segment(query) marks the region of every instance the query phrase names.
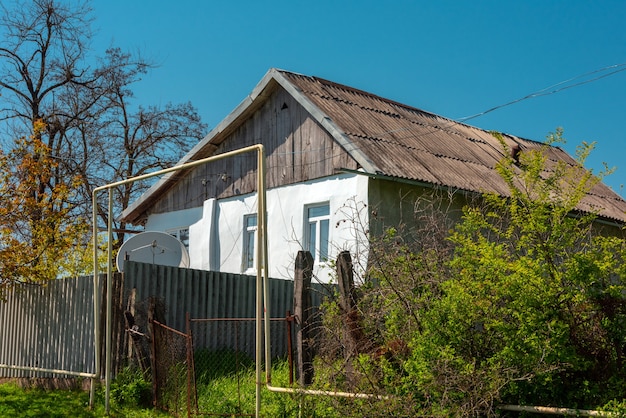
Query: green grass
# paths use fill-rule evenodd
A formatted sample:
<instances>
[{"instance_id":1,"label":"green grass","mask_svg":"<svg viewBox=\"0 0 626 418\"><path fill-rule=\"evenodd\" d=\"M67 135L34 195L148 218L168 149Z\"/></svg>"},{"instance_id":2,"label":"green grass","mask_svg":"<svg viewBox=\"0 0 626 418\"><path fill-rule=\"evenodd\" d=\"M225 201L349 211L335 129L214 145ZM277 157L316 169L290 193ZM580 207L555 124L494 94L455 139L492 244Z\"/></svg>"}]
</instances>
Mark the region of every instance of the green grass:
<instances>
[{"instance_id":1,"label":"green grass","mask_svg":"<svg viewBox=\"0 0 626 418\"><path fill-rule=\"evenodd\" d=\"M89 393L84 391L62 390L24 389L12 383L0 384L0 417L31 417L62 418L69 417L82 418L101 417L105 416L104 399L103 393L99 393L93 411L89 407ZM151 409L141 408L134 406L123 406L111 404L110 416L114 418L128 417L129 418L168 417L169 415Z\"/></svg>"},{"instance_id":2,"label":"green grass","mask_svg":"<svg viewBox=\"0 0 626 418\"><path fill-rule=\"evenodd\" d=\"M255 366L252 360L240 357L236 359L225 352L214 353L208 352L200 353L196 360L198 407L200 413L228 416L235 414L254 414L256 401ZM320 418L346 418L333 408L333 399L330 403L328 398L271 392L263 386L261 392L261 416L275 418L294 418L302 416ZM275 387L289 387L289 368L286 360L279 360L272 363L272 382ZM213 366L210 370L204 370L197 364L214 364L205 359L215 356L222 361L221 366L217 367ZM239 367L234 366L239 361Z\"/></svg>"},{"instance_id":3,"label":"green grass","mask_svg":"<svg viewBox=\"0 0 626 418\"><path fill-rule=\"evenodd\" d=\"M234 367L235 360L226 356L229 360L220 368L211 370L199 368L197 384L198 404L200 412L229 416L233 414L255 414L255 366L249 359L237 358L240 367ZM0 384L0 418L9 417L78 417L104 417L104 388L98 388L94 409L89 409L89 393L83 391L61 390L25 389L11 383ZM345 418L346 414L340 414L335 407L337 402L349 402L356 407L355 400L346 401L321 397L271 392L263 386L261 394L261 416L274 418L303 416L321 418ZM111 384L110 417L119 418L170 417L170 415L153 409L146 402L146 382L138 371L130 368L122 371ZM278 361L273 364L272 380L274 386L283 387L289 386L289 369L286 361ZM210 353L204 353L201 357L209 358Z\"/></svg>"}]
</instances>

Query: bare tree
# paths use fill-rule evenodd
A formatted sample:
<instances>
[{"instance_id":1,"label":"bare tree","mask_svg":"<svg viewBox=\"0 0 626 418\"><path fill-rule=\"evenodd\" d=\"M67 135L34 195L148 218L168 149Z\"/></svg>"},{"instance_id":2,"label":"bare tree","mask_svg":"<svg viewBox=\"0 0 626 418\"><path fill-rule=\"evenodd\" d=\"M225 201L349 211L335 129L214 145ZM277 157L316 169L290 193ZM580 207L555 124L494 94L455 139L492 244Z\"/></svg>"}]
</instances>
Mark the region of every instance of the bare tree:
<instances>
[{"instance_id":1,"label":"bare tree","mask_svg":"<svg viewBox=\"0 0 626 418\"><path fill-rule=\"evenodd\" d=\"M67 215L56 218L57 222L71 224L79 220L88 221L91 211L91 192L95 187L172 164L202 136L206 128L191 104L141 107L133 103L132 85L154 66L142 58L111 47L100 60L89 55L92 16L89 2L68 3L57 0L35 0L15 5L10 9L1 4L0 30L3 34L0 43L0 142L5 153L12 152L23 138L32 138L32 144L43 144L37 151L56 163L46 170L27 191L35 201L42 202L60 188L74 191L55 201L53 210ZM120 190L116 197L116 209L123 209L146 185L136 184ZM30 219L31 227L42 221L41 210L23 214ZM108 214L101 210L101 221L106 223ZM34 148L20 150L35 155ZM89 242L85 236L80 242Z\"/></svg>"},{"instance_id":2,"label":"bare tree","mask_svg":"<svg viewBox=\"0 0 626 418\"><path fill-rule=\"evenodd\" d=\"M134 97L131 87L147 69L133 62L133 56L114 48L107 51L103 68L108 69L104 75L107 85L104 95L96 107L98 116L85 121L78 126L76 143L81 145L77 148L83 155L82 166L77 168L83 181L84 200L89 198L94 187L115 181L145 174L160 169L172 166L202 137L206 129L195 109L190 103L178 104L167 103L164 107L150 106L133 106L132 101ZM117 214L124 209L149 186L145 181L123 185L116 190L115 202ZM116 245L123 243L125 226L124 222L116 224L116 229L120 231L117 236ZM107 222L106 210L99 211L103 223Z\"/></svg>"}]
</instances>

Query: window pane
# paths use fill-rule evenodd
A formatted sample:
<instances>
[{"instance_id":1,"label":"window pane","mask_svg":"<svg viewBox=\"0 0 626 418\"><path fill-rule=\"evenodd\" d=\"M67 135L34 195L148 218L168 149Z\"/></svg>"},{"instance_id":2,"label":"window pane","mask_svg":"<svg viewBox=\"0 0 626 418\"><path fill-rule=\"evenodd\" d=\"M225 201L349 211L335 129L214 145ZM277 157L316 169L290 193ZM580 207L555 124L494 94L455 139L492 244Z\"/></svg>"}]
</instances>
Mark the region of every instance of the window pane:
<instances>
[{"instance_id":1,"label":"window pane","mask_svg":"<svg viewBox=\"0 0 626 418\"><path fill-rule=\"evenodd\" d=\"M329 243L329 235L330 209L328 204L312 206L306 207L306 215L309 229L304 232L307 234L306 239L307 250L313 255L315 262L322 262L327 261L328 257Z\"/></svg>"},{"instance_id":2,"label":"window pane","mask_svg":"<svg viewBox=\"0 0 626 418\"><path fill-rule=\"evenodd\" d=\"M244 270L254 269L256 256L255 251L256 240L257 220L257 215L249 215L244 217L244 245L243 264Z\"/></svg>"},{"instance_id":3,"label":"window pane","mask_svg":"<svg viewBox=\"0 0 626 418\"><path fill-rule=\"evenodd\" d=\"M248 216L246 219L246 226L247 228L256 227L257 225L257 219L256 215L252 216Z\"/></svg>"},{"instance_id":4,"label":"window pane","mask_svg":"<svg viewBox=\"0 0 626 418\"><path fill-rule=\"evenodd\" d=\"M329 208L328 204L323 206L318 206L310 207L308 210L308 217L311 218L323 216L327 216L331 213L329 213Z\"/></svg>"},{"instance_id":5,"label":"window pane","mask_svg":"<svg viewBox=\"0 0 626 418\"><path fill-rule=\"evenodd\" d=\"M319 251L320 255L320 261L328 261L329 231L329 220L320 220L320 244L319 242L320 247Z\"/></svg>"},{"instance_id":6,"label":"window pane","mask_svg":"<svg viewBox=\"0 0 626 418\"><path fill-rule=\"evenodd\" d=\"M309 234L308 251L310 252L314 259L317 257L316 252L316 224L315 222L311 222L310 224L309 222Z\"/></svg>"},{"instance_id":7,"label":"window pane","mask_svg":"<svg viewBox=\"0 0 626 418\"><path fill-rule=\"evenodd\" d=\"M245 257L246 257L245 265L246 269L250 269L256 267L254 266L255 248L254 250L255 244L255 235L254 231L246 233L247 240L247 244Z\"/></svg>"}]
</instances>

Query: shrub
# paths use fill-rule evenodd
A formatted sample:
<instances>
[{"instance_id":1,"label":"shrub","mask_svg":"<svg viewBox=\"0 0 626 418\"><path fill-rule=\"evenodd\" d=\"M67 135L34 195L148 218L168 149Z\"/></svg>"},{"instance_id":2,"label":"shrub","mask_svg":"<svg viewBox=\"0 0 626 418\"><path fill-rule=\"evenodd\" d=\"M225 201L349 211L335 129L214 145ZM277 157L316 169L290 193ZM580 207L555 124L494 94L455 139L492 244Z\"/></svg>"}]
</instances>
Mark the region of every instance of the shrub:
<instances>
[{"instance_id":1,"label":"shrub","mask_svg":"<svg viewBox=\"0 0 626 418\"><path fill-rule=\"evenodd\" d=\"M152 406L152 387L151 382L146 379L143 373L139 368L130 366L121 370L111 384L110 393L110 400L120 406L147 408Z\"/></svg>"}]
</instances>

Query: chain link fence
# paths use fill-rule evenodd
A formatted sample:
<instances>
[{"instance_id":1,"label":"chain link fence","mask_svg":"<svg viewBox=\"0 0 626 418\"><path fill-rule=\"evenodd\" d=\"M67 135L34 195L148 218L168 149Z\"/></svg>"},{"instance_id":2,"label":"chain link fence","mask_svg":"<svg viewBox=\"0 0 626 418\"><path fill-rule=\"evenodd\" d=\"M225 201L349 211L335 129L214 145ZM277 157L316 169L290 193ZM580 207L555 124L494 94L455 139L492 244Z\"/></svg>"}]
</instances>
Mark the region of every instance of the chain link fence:
<instances>
[{"instance_id":1,"label":"chain link fence","mask_svg":"<svg viewBox=\"0 0 626 418\"><path fill-rule=\"evenodd\" d=\"M152 319L152 358L154 406L177 416L255 416L256 372L255 354L256 350L256 326L254 318L225 318L197 319L187 318L186 333L168 327ZM291 347L291 333L290 328L292 317L270 319L270 333L273 338L284 339L282 346ZM291 348L279 354L287 360L292 376Z\"/></svg>"},{"instance_id":2,"label":"chain link fence","mask_svg":"<svg viewBox=\"0 0 626 418\"><path fill-rule=\"evenodd\" d=\"M202 415L243 416L255 416L255 361L256 341L255 318L218 318L216 319L190 319L188 323L193 339L195 372L197 395L197 414ZM287 338L286 318L275 318L270 321L270 335L278 334L278 338Z\"/></svg>"},{"instance_id":3,"label":"chain link fence","mask_svg":"<svg viewBox=\"0 0 626 418\"><path fill-rule=\"evenodd\" d=\"M151 320L152 330L152 375L154 407L166 411L176 416L191 416L196 408L196 398L194 365L192 351L192 342L191 335L168 327L155 320Z\"/></svg>"}]
</instances>

